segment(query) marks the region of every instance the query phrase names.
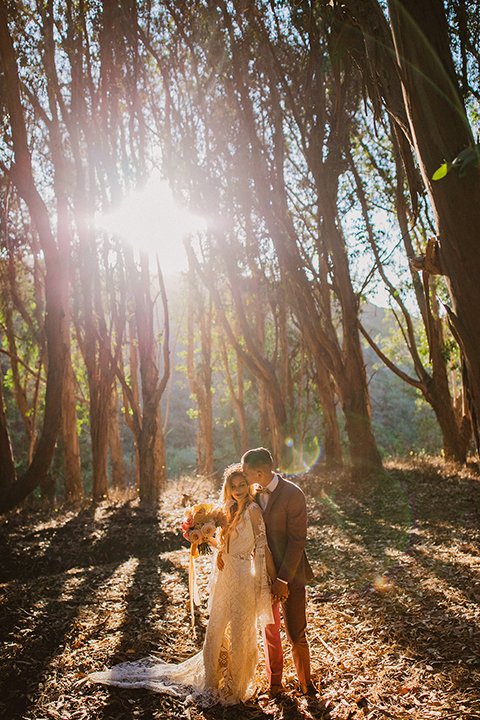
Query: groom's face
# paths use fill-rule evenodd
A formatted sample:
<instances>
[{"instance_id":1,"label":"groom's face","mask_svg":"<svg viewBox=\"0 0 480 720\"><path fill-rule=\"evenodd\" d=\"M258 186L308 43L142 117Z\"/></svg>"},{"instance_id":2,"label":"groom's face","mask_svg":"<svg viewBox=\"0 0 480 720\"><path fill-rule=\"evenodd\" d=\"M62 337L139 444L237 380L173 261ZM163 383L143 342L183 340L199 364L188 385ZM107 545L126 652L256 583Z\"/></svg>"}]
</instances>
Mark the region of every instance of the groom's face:
<instances>
[{"instance_id":1,"label":"groom's face","mask_svg":"<svg viewBox=\"0 0 480 720\"><path fill-rule=\"evenodd\" d=\"M243 471L246 478L248 482L251 486L257 484L265 487L271 482L272 475L271 471L267 471L261 468L252 469L245 465Z\"/></svg>"}]
</instances>

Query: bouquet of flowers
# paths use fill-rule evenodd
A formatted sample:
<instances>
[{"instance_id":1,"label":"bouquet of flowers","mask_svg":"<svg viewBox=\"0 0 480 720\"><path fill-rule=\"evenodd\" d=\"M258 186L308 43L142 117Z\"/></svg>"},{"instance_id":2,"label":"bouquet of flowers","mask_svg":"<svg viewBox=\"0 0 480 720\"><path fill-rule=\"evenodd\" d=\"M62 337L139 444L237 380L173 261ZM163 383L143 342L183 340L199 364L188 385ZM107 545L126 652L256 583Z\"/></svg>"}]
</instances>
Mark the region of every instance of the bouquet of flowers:
<instances>
[{"instance_id":1,"label":"bouquet of flowers","mask_svg":"<svg viewBox=\"0 0 480 720\"><path fill-rule=\"evenodd\" d=\"M192 551L197 552L202 555L210 554L212 551L209 542L210 538L213 538L216 532L216 528L222 525L223 513L220 507L212 504L202 503L186 509L181 527L183 531L183 535L192 545Z\"/></svg>"}]
</instances>

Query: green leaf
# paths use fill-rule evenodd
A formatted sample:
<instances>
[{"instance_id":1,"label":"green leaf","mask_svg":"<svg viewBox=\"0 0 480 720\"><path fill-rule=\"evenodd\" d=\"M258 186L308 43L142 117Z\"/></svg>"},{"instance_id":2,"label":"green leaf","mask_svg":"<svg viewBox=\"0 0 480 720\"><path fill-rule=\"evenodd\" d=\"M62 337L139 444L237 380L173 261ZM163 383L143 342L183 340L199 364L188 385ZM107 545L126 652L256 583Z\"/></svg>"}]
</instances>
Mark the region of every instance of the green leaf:
<instances>
[{"instance_id":1,"label":"green leaf","mask_svg":"<svg viewBox=\"0 0 480 720\"><path fill-rule=\"evenodd\" d=\"M444 162L435 172L432 177L432 180L437 181L435 180L439 180L444 177L445 177L448 172L449 168L448 163Z\"/></svg>"}]
</instances>

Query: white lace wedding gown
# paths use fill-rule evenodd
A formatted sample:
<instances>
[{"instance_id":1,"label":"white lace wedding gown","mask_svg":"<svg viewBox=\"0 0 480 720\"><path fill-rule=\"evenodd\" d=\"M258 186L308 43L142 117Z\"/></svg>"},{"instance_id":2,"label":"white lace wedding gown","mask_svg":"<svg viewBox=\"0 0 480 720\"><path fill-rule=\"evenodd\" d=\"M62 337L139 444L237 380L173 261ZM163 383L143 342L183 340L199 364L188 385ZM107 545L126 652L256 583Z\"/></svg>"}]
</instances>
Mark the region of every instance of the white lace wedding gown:
<instances>
[{"instance_id":1,"label":"white lace wedding gown","mask_svg":"<svg viewBox=\"0 0 480 720\"><path fill-rule=\"evenodd\" d=\"M86 679L94 682L130 688L145 688L185 699L190 698L203 707L210 707L218 702L228 705L247 700L254 692L253 680L258 657L256 624L262 628L273 621L271 598L266 567L265 554L267 543L263 519L255 532L250 516L250 506L245 512L239 524L230 537L228 552L223 551L224 569L219 571L214 560L210 588L209 610L210 615L203 648L199 653L179 664L166 663L152 656L133 662L122 663L109 670L89 674Z\"/></svg>"}]
</instances>

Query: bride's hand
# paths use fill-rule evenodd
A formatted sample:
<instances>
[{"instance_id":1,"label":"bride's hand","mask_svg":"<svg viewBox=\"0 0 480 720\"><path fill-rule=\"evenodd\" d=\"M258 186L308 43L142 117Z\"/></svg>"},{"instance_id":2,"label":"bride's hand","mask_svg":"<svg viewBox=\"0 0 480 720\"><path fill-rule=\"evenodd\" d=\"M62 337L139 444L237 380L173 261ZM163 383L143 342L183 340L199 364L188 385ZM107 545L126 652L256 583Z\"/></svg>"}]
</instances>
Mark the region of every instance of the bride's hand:
<instances>
[{"instance_id":1,"label":"bride's hand","mask_svg":"<svg viewBox=\"0 0 480 720\"><path fill-rule=\"evenodd\" d=\"M217 556L217 567L221 572L224 568L224 561L222 556L222 552L220 551Z\"/></svg>"}]
</instances>

